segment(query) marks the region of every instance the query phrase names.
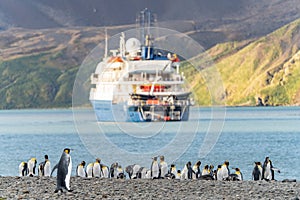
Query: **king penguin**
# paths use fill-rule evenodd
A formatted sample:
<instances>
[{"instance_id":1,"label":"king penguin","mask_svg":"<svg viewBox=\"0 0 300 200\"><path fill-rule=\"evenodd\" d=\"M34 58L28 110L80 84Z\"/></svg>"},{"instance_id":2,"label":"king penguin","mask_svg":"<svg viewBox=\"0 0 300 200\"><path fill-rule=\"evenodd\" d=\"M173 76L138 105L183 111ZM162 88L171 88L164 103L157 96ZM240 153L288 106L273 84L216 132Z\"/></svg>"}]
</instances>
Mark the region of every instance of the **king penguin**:
<instances>
[{"instance_id":1,"label":"king penguin","mask_svg":"<svg viewBox=\"0 0 300 200\"><path fill-rule=\"evenodd\" d=\"M214 165L210 164L212 165L209 166L210 174L213 178L214 174Z\"/></svg>"},{"instance_id":2,"label":"king penguin","mask_svg":"<svg viewBox=\"0 0 300 200\"><path fill-rule=\"evenodd\" d=\"M222 174L222 170L220 169L222 169L222 165L218 165L215 175L216 176L215 179L218 180L223 180Z\"/></svg>"},{"instance_id":3,"label":"king penguin","mask_svg":"<svg viewBox=\"0 0 300 200\"><path fill-rule=\"evenodd\" d=\"M132 167L132 173L131 177L132 179L136 179L139 177L137 177L139 169L140 171L141 166L136 164L135 163Z\"/></svg>"},{"instance_id":4,"label":"king penguin","mask_svg":"<svg viewBox=\"0 0 300 200\"><path fill-rule=\"evenodd\" d=\"M175 179L179 179L180 181L181 177L181 170L177 170L175 177Z\"/></svg>"},{"instance_id":5,"label":"king penguin","mask_svg":"<svg viewBox=\"0 0 300 200\"><path fill-rule=\"evenodd\" d=\"M145 179L146 175L146 174L148 170L146 167L140 167L140 168L137 173L137 178L140 179Z\"/></svg>"},{"instance_id":6,"label":"king penguin","mask_svg":"<svg viewBox=\"0 0 300 200\"><path fill-rule=\"evenodd\" d=\"M221 168L221 174L222 180L226 180L228 177L230 173L229 166L229 161L225 161Z\"/></svg>"},{"instance_id":7,"label":"king penguin","mask_svg":"<svg viewBox=\"0 0 300 200\"><path fill-rule=\"evenodd\" d=\"M201 165L201 161L200 160L196 162L193 166L192 170L194 171L193 175L193 179L197 179L200 178L201 174L200 165Z\"/></svg>"},{"instance_id":8,"label":"king penguin","mask_svg":"<svg viewBox=\"0 0 300 200\"><path fill-rule=\"evenodd\" d=\"M152 161L150 171L151 169L151 178L154 179L158 179L159 177L159 165L157 161L157 157L153 157L152 159L154 160Z\"/></svg>"},{"instance_id":9,"label":"king penguin","mask_svg":"<svg viewBox=\"0 0 300 200\"><path fill-rule=\"evenodd\" d=\"M93 176L93 169L94 163L89 163L86 168L87 177L90 178L94 177Z\"/></svg>"},{"instance_id":10,"label":"king penguin","mask_svg":"<svg viewBox=\"0 0 300 200\"><path fill-rule=\"evenodd\" d=\"M243 181L243 175L239 168L235 168L235 173L237 176L237 180L239 181Z\"/></svg>"},{"instance_id":11,"label":"king penguin","mask_svg":"<svg viewBox=\"0 0 300 200\"><path fill-rule=\"evenodd\" d=\"M47 176L49 177L51 173L51 164L49 160L48 155L46 155L44 156L45 160L46 161L44 161L39 164L38 171L39 176Z\"/></svg>"},{"instance_id":12,"label":"king penguin","mask_svg":"<svg viewBox=\"0 0 300 200\"><path fill-rule=\"evenodd\" d=\"M57 168L57 187L55 191L56 194L59 191L63 192L63 189L65 189L70 192L73 190L70 190L70 180L72 168L72 162L70 154L70 150L69 148L65 148L58 163L58 164L55 165L51 173L52 174Z\"/></svg>"},{"instance_id":13,"label":"king penguin","mask_svg":"<svg viewBox=\"0 0 300 200\"><path fill-rule=\"evenodd\" d=\"M28 176L34 176L35 175L35 171L37 162L36 158L32 158L28 161L27 165L28 163Z\"/></svg>"},{"instance_id":14,"label":"king penguin","mask_svg":"<svg viewBox=\"0 0 300 200\"><path fill-rule=\"evenodd\" d=\"M119 165L116 161L115 163L111 164L111 165L110 169L109 174L111 178L117 178L117 171L118 173L117 169Z\"/></svg>"},{"instance_id":15,"label":"king penguin","mask_svg":"<svg viewBox=\"0 0 300 200\"><path fill-rule=\"evenodd\" d=\"M235 173L229 175L226 179L228 181L241 181L243 180L243 176L239 168L232 168L235 169Z\"/></svg>"},{"instance_id":16,"label":"king penguin","mask_svg":"<svg viewBox=\"0 0 300 200\"><path fill-rule=\"evenodd\" d=\"M132 165L130 165L125 168L125 170L127 173L130 179L134 179L138 178L137 175L138 177L138 172L141 167L140 165L134 164Z\"/></svg>"},{"instance_id":17,"label":"king penguin","mask_svg":"<svg viewBox=\"0 0 300 200\"><path fill-rule=\"evenodd\" d=\"M185 164L182 170L181 171L180 175L180 179L183 180L187 179L188 173L188 165L187 167L188 164L189 163Z\"/></svg>"},{"instance_id":18,"label":"king penguin","mask_svg":"<svg viewBox=\"0 0 300 200\"><path fill-rule=\"evenodd\" d=\"M191 162L188 162L187 165L188 172L187 175L188 179L192 179L195 173L192 167L192 166Z\"/></svg>"},{"instance_id":19,"label":"king penguin","mask_svg":"<svg viewBox=\"0 0 300 200\"><path fill-rule=\"evenodd\" d=\"M175 164L171 164L170 168L168 172L167 177L169 179L175 179L176 178L177 170Z\"/></svg>"},{"instance_id":20,"label":"king penguin","mask_svg":"<svg viewBox=\"0 0 300 200\"><path fill-rule=\"evenodd\" d=\"M272 162L269 158L270 157L266 157L263 166L262 175L263 173L263 179L268 181L271 180L275 180L274 175L274 171L278 171L276 172L280 173L280 170L276 168L274 168Z\"/></svg>"},{"instance_id":21,"label":"king penguin","mask_svg":"<svg viewBox=\"0 0 300 200\"><path fill-rule=\"evenodd\" d=\"M93 170L93 176L99 178L100 178L102 173L101 172L102 168L101 170L101 164L100 166L101 159L97 158L95 162L94 161Z\"/></svg>"},{"instance_id":22,"label":"king penguin","mask_svg":"<svg viewBox=\"0 0 300 200\"><path fill-rule=\"evenodd\" d=\"M262 169L261 162L255 162L255 164L254 168L252 172L252 176L254 181L262 180Z\"/></svg>"},{"instance_id":23,"label":"king penguin","mask_svg":"<svg viewBox=\"0 0 300 200\"><path fill-rule=\"evenodd\" d=\"M27 162L21 162L19 166L19 176L27 176L28 172L28 166Z\"/></svg>"},{"instance_id":24,"label":"king penguin","mask_svg":"<svg viewBox=\"0 0 300 200\"><path fill-rule=\"evenodd\" d=\"M268 181L273 179L272 174L272 169L271 171L272 167L273 167L271 162L270 161L269 157L266 157L263 165L263 170L262 175L263 173L263 179L267 180Z\"/></svg>"},{"instance_id":25,"label":"king penguin","mask_svg":"<svg viewBox=\"0 0 300 200\"><path fill-rule=\"evenodd\" d=\"M160 176L158 177L162 178L166 178L165 177L168 173L168 165L164 158L164 156L160 156L160 161L159 165L160 171Z\"/></svg>"},{"instance_id":26,"label":"king penguin","mask_svg":"<svg viewBox=\"0 0 300 200\"><path fill-rule=\"evenodd\" d=\"M83 161L77 166L76 171L76 176L81 177L86 177L87 176L86 172L84 168L86 163L84 162L86 161Z\"/></svg>"},{"instance_id":27,"label":"king penguin","mask_svg":"<svg viewBox=\"0 0 300 200\"><path fill-rule=\"evenodd\" d=\"M202 172L202 176L209 175L210 175L210 169L208 165L205 165Z\"/></svg>"},{"instance_id":28,"label":"king penguin","mask_svg":"<svg viewBox=\"0 0 300 200\"><path fill-rule=\"evenodd\" d=\"M116 171L117 169L117 173L116 176L117 174L117 179L125 179L126 177L123 169L121 165L118 165Z\"/></svg>"},{"instance_id":29,"label":"king penguin","mask_svg":"<svg viewBox=\"0 0 300 200\"><path fill-rule=\"evenodd\" d=\"M104 178L109 178L109 167L107 165L101 164L100 163L101 171L101 177Z\"/></svg>"}]
</instances>

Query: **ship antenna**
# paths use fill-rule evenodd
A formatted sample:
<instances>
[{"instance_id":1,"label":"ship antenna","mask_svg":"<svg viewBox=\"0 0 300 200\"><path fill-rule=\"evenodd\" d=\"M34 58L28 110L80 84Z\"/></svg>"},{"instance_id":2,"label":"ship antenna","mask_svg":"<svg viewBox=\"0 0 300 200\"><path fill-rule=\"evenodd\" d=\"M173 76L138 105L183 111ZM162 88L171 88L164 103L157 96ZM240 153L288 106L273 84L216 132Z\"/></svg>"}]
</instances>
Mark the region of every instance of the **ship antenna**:
<instances>
[{"instance_id":1,"label":"ship antenna","mask_svg":"<svg viewBox=\"0 0 300 200\"><path fill-rule=\"evenodd\" d=\"M120 42L120 53L121 57L125 57L125 50L126 52L125 45L125 36L124 32L121 33Z\"/></svg>"},{"instance_id":2,"label":"ship antenna","mask_svg":"<svg viewBox=\"0 0 300 200\"><path fill-rule=\"evenodd\" d=\"M149 8L145 8L144 10L140 11L140 12L137 16L136 23L137 21L137 26L141 27L140 28L140 33L141 41L145 42L146 40L146 38L145 38L147 35L150 36L150 28L156 21L156 17L153 13L152 15L151 11L147 9Z\"/></svg>"},{"instance_id":3,"label":"ship antenna","mask_svg":"<svg viewBox=\"0 0 300 200\"><path fill-rule=\"evenodd\" d=\"M105 49L104 58L106 59L108 55L108 38L107 33L107 29L105 26Z\"/></svg>"}]
</instances>

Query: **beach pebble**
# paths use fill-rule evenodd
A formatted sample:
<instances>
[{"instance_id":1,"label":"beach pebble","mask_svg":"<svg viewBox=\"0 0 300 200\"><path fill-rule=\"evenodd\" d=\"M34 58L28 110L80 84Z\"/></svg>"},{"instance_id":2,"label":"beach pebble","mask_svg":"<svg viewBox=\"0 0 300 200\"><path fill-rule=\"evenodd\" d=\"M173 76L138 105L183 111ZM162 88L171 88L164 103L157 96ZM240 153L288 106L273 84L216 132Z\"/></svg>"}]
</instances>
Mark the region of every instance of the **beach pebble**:
<instances>
[{"instance_id":1,"label":"beach pebble","mask_svg":"<svg viewBox=\"0 0 300 200\"><path fill-rule=\"evenodd\" d=\"M299 200L300 184L297 182L282 182L276 181L272 182L258 181L241 181L237 182L184 180L185 181L171 180L130 180L102 179L92 178L88 179L77 177L71 177L71 186L72 192L54 193L56 186L56 179L47 177L0 177L0 199L158 199L245 199L290 199Z\"/></svg>"}]
</instances>

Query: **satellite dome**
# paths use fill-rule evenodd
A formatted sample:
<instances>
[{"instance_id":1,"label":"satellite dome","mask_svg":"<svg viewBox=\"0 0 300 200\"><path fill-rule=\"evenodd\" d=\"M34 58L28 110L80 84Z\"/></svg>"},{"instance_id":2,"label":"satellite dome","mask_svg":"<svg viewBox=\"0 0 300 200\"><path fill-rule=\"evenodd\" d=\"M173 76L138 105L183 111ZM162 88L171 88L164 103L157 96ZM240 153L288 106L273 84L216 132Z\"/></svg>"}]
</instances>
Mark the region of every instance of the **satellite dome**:
<instances>
[{"instance_id":1,"label":"satellite dome","mask_svg":"<svg viewBox=\"0 0 300 200\"><path fill-rule=\"evenodd\" d=\"M141 45L140 41L136 38L131 38L127 40L125 46L127 51L130 52L139 50Z\"/></svg>"}]
</instances>

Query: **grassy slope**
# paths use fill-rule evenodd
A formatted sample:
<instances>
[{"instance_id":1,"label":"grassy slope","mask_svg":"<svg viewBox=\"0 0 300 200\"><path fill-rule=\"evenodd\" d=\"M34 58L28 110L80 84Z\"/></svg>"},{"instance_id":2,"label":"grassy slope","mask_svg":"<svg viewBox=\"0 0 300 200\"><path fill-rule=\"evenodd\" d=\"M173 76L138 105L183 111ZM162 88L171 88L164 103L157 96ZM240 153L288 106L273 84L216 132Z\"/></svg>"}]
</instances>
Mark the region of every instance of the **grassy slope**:
<instances>
[{"instance_id":1,"label":"grassy slope","mask_svg":"<svg viewBox=\"0 0 300 200\"><path fill-rule=\"evenodd\" d=\"M76 67L64 70L52 67L47 64L48 54L40 54L42 55L24 57L3 62L0 65L0 91L1 101L0 108L3 109L19 108L58 107L71 106L71 93L77 69Z\"/></svg>"},{"instance_id":2,"label":"grassy slope","mask_svg":"<svg viewBox=\"0 0 300 200\"><path fill-rule=\"evenodd\" d=\"M185 74L193 91L195 99L200 105L224 104L231 105L255 105L258 97L262 98L264 103L272 105L289 105L300 104L300 32L300 19L268 35L257 40L237 42L230 42L216 45L207 52L214 61L215 67L206 67L208 63L201 63L202 70L188 66L184 67ZM1 40L0 45L2 52L0 56L0 109L48 107L60 107L71 106L73 85L78 68L84 57L99 41L103 40L103 30L92 31L75 29L76 30L58 30L54 32L46 30L41 33L23 32L15 34L0 35L8 39ZM35 43L40 46L41 50L36 49ZM218 76L223 79L218 80Z\"/></svg>"},{"instance_id":3,"label":"grassy slope","mask_svg":"<svg viewBox=\"0 0 300 200\"><path fill-rule=\"evenodd\" d=\"M300 82L300 63L299 59L300 55L300 19L289 24L266 36L254 41L232 42L217 45L209 50L208 53L214 61L216 67L221 75L224 88L224 93L226 96L226 104L234 106L239 105L256 105L258 97L262 98L265 104L272 105L290 105L299 104ZM209 80L206 78L206 82L202 79L189 78L194 82L192 85L197 96L202 95L198 100L199 105L211 105L212 103L210 92L207 88ZM205 68L200 74L210 74L212 79L216 73L211 74L211 68ZM223 97L219 97L219 102L223 101ZM185 70L187 75L192 73Z\"/></svg>"}]
</instances>

